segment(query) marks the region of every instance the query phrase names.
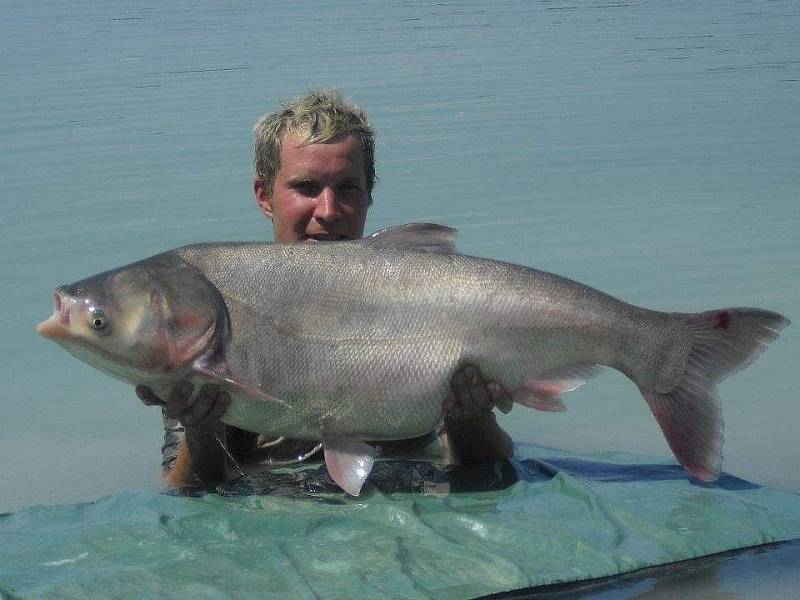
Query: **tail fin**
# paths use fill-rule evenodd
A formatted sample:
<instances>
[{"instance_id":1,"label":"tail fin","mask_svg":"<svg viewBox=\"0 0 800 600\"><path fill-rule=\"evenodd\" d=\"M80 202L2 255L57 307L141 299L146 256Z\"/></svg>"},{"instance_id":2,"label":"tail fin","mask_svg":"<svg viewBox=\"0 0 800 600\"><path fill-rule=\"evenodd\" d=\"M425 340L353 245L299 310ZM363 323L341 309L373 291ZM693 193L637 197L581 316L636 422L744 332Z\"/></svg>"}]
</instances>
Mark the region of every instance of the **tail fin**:
<instances>
[{"instance_id":1,"label":"tail fin","mask_svg":"<svg viewBox=\"0 0 800 600\"><path fill-rule=\"evenodd\" d=\"M727 376L750 365L766 349L767 345L778 338L779 331L791 323L778 313L753 308L731 308L695 314L674 314L675 318L688 327L692 340L692 344L681 379L671 391L665 393L652 389L640 389L658 422L675 456L688 472L705 482L718 478L721 468L723 435L723 423L716 384Z\"/></svg>"}]
</instances>

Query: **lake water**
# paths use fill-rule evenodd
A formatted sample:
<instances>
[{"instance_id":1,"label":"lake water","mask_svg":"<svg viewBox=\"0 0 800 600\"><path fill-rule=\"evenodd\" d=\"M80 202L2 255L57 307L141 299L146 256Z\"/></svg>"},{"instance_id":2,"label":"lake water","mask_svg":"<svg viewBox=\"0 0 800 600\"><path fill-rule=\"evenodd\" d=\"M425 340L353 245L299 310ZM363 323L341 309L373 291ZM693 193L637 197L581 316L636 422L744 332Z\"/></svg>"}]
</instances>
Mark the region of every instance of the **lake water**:
<instances>
[{"instance_id":1,"label":"lake water","mask_svg":"<svg viewBox=\"0 0 800 600\"><path fill-rule=\"evenodd\" d=\"M726 423L725 471L751 481L800 493L800 399L797 392L800 308L800 5L792 1L548 2L297 2L266 7L263 2L4 2L0 27L0 279L5 283L0 323L3 357L0 367L0 510L92 499L131 488L159 489L160 415L140 405L131 388L111 381L35 335L33 326L52 312L52 287L189 242L270 239L270 228L251 199L251 127L260 114L314 86L336 86L367 108L378 130L378 183L367 230L413 221L441 222L458 228L460 251L515 262L563 274L639 305L665 310L695 311L725 306L758 306L782 313L796 321L756 364L720 386ZM669 457L663 437L633 384L610 371L566 399L570 412L551 415L517 409L503 420L516 439L577 451L621 450Z\"/></svg>"}]
</instances>

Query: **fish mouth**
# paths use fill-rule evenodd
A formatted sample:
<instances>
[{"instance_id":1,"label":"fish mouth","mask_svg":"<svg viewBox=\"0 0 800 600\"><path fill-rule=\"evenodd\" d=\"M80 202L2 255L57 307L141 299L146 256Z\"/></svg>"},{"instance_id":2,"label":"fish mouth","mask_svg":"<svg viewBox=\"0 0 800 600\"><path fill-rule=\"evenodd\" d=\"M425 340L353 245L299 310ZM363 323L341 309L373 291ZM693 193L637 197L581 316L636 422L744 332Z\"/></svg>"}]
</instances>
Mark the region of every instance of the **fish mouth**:
<instances>
[{"instance_id":1,"label":"fish mouth","mask_svg":"<svg viewBox=\"0 0 800 600\"><path fill-rule=\"evenodd\" d=\"M70 305L73 303L59 290L54 291L54 313L47 319L37 324L36 329L37 333L45 338L55 340L66 339L70 337Z\"/></svg>"},{"instance_id":2,"label":"fish mouth","mask_svg":"<svg viewBox=\"0 0 800 600\"><path fill-rule=\"evenodd\" d=\"M47 339L56 340L60 340L67 339L71 337L69 328L65 326L53 318L51 318L41 322L36 325L36 330L38 334Z\"/></svg>"}]
</instances>

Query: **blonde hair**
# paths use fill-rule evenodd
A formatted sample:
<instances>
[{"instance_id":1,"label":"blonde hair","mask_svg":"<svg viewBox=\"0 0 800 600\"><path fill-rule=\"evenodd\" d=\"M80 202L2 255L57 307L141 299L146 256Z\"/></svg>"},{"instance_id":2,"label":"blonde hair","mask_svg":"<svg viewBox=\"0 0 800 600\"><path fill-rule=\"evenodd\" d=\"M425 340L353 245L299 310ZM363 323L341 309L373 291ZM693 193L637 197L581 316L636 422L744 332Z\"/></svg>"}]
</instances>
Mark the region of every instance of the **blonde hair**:
<instances>
[{"instance_id":1,"label":"blonde hair","mask_svg":"<svg viewBox=\"0 0 800 600\"><path fill-rule=\"evenodd\" d=\"M255 135L254 150L255 176L261 181L268 193L272 193L275 179L280 168L281 142L285 133L307 132L305 143L310 144L331 142L351 134L358 139L361 146L368 192L370 196L376 179L374 159L374 131L363 108L345 100L337 90L314 89L307 94L284 104L279 111L262 115L252 129Z\"/></svg>"}]
</instances>

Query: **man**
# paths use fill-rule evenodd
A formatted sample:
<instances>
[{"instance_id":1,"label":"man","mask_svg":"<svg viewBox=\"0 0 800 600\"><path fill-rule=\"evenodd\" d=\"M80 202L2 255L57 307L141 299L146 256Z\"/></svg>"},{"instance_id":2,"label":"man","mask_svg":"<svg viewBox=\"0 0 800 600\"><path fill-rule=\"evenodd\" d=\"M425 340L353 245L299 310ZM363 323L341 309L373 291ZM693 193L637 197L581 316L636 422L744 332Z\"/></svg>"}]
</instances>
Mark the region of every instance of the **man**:
<instances>
[{"instance_id":1,"label":"man","mask_svg":"<svg viewBox=\"0 0 800 600\"><path fill-rule=\"evenodd\" d=\"M374 133L363 110L346 102L336 91L314 91L285 105L280 111L262 116L255 126L255 167L254 192L260 211L272 221L275 242L287 243L358 239L362 236L375 182ZM220 481L225 479L229 452L239 459L251 456L258 443L257 435L224 425L219 422L231 399L215 385L205 385L195 395L192 385L187 382L176 388L164 402L145 387L137 387L137 393L145 404L163 406L165 417L164 467L169 481L177 486L197 481ZM452 377L452 396L444 403L444 437L446 446L457 459L467 462L510 458L513 453L510 437L497 424L492 409L495 402L508 399L505 391L496 383L484 383L476 367L467 365ZM180 443L180 450L175 458L175 449Z\"/></svg>"}]
</instances>

